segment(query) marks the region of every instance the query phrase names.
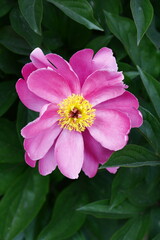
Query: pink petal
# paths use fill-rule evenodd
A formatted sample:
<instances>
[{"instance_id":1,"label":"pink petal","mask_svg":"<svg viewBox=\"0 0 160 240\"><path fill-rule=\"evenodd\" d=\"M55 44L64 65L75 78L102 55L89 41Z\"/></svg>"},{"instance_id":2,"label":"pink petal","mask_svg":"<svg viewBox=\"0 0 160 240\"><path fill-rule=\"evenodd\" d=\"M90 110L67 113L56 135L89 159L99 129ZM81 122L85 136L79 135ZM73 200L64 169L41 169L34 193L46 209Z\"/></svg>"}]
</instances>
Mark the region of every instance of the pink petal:
<instances>
[{"instance_id":1,"label":"pink petal","mask_svg":"<svg viewBox=\"0 0 160 240\"><path fill-rule=\"evenodd\" d=\"M52 64L50 63L49 62L46 57L43 53L41 49L39 48L37 48L33 50L30 55L30 58L33 64L36 68L45 68L49 67L53 68Z\"/></svg>"},{"instance_id":2,"label":"pink petal","mask_svg":"<svg viewBox=\"0 0 160 240\"><path fill-rule=\"evenodd\" d=\"M127 114L131 121L131 127L139 127L141 126L143 122L143 118L141 113L137 110L139 106L138 100L137 99L134 95L129 92L125 91L122 95L115 98L102 103L96 106L96 109L113 109L123 112Z\"/></svg>"},{"instance_id":3,"label":"pink petal","mask_svg":"<svg viewBox=\"0 0 160 240\"><path fill-rule=\"evenodd\" d=\"M16 84L16 90L20 99L25 106L30 109L34 111L35 111L39 112L44 105L49 103L45 100L37 96L29 90L25 80L21 79L19 79Z\"/></svg>"},{"instance_id":4,"label":"pink petal","mask_svg":"<svg viewBox=\"0 0 160 240\"><path fill-rule=\"evenodd\" d=\"M130 125L130 121L126 114L113 110L103 110L97 109L96 112L96 118L92 126L88 128L89 131L92 136L93 137L104 147L110 150L116 151L117 150L121 149L127 144L128 136L127 136L129 132L131 127Z\"/></svg>"},{"instance_id":5,"label":"pink petal","mask_svg":"<svg viewBox=\"0 0 160 240\"><path fill-rule=\"evenodd\" d=\"M86 93L87 95L87 92L92 92L94 89L95 88L103 86L120 86L124 87L125 86L123 82L124 77L122 73L123 72L110 72L106 70L99 70L95 72L88 76L84 83L82 87L82 92Z\"/></svg>"},{"instance_id":6,"label":"pink petal","mask_svg":"<svg viewBox=\"0 0 160 240\"><path fill-rule=\"evenodd\" d=\"M33 64L34 63L27 63L27 65L26 63L22 69L22 74L25 80L27 80L28 76L34 71L37 69Z\"/></svg>"},{"instance_id":7,"label":"pink petal","mask_svg":"<svg viewBox=\"0 0 160 240\"><path fill-rule=\"evenodd\" d=\"M114 107L114 109L120 108L125 107L123 108L128 108L132 107L136 109L138 109L139 105L139 103L137 99L134 95L127 91L125 91L122 95L114 99L108 101L99 105L101 109L102 107L104 108L108 108L110 109Z\"/></svg>"},{"instance_id":8,"label":"pink petal","mask_svg":"<svg viewBox=\"0 0 160 240\"><path fill-rule=\"evenodd\" d=\"M85 98L86 99L93 105L91 106L95 106L103 102L117 97L118 96L122 95L124 93L125 89L122 87L112 86L114 87L107 87L99 88L98 90L98 88L94 90L94 91L89 94L88 93L85 97L85 95L83 95Z\"/></svg>"},{"instance_id":9,"label":"pink petal","mask_svg":"<svg viewBox=\"0 0 160 240\"><path fill-rule=\"evenodd\" d=\"M119 168L120 167L108 167L110 168L106 168L110 173L115 174Z\"/></svg>"},{"instance_id":10,"label":"pink petal","mask_svg":"<svg viewBox=\"0 0 160 240\"><path fill-rule=\"evenodd\" d=\"M125 89L123 88L125 87L122 81L123 79L124 78L122 73L120 72L110 72L106 71L102 70L104 71L97 71L90 75L85 81L82 87L82 93L85 98L94 106L102 102L116 97L124 93Z\"/></svg>"},{"instance_id":11,"label":"pink petal","mask_svg":"<svg viewBox=\"0 0 160 240\"><path fill-rule=\"evenodd\" d=\"M67 82L70 88L72 93L79 94L80 92L80 84L79 80L77 76L71 67L70 64L61 57L59 55L53 54L50 54L46 55L47 59L56 67L56 69L55 71L61 75Z\"/></svg>"},{"instance_id":12,"label":"pink petal","mask_svg":"<svg viewBox=\"0 0 160 240\"><path fill-rule=\"evenodd\" d=\"M47 107L47 108L45 112L38 117L38 118L31 122L26 125L21 131L22 136L25 138L32 138L34 137L42 131L53 126L54 123L58 120L59 116L57 112L57 106L52 104L49 104L44 106Z\"/></svg>"},{"instance_id":13,"label":"pink petal","mask_svg":"<svg viewBox=\"0 0 160 240\"><path fill-rule=\"evenodd\" d=\"M49 174L53 171L54 171L57 165L55 160L54 157L54 147L51 147L51 148L43 158L39 160L38 164L38 168L41 175L45 176Z\"/></svg>"},{"instance_id":14,"label":"pink petal","mask_svg":"<svg viewBox=\"0 0 160 240\"><path fill-rule=\"evenodd\" d=\"M134 128L139 128L143 123L143 117L141 113L141 112L136 109L132 108L128 109L126 109L124 110L120 109L120 111L126 113L128 116L131 122L131 127Z\"/></svg>"},{"instance_id":15,"label":"pink petal","mask_svg":"<svg viewBox=\"0 0 160 240\"><path fill-rule=\"evenodd\" d=\"M69 178L73 179L78 178L79 173L81 170L83 164L84 154L84 147L83 138L81 133L75 131L71 131L64 129L61 133L56 142L54 156L57 162L58 167L62 173L64 175Z\"/></svg>"},{"instance_id":16,"label":"pink petal","mask_svg":"<svg viewBox=\"0 0 160 240\"><path fill-rule=\"evenodd\" d=\"M81 84L83 84L84 80L92 73L98 70L102 69L110 71L117 71L117 66L115 58L113 57L113 53L111 49L104 47L97 52L93 58L93 50L89 49L87 49L81 50L75 53L71 58L69 62L74 70L78 76L80 80Z\"/></svg>"},{"instance_id":17,"label":"pink petal","mask_svg":"<svg viewBox=\"0 0 160 240\"><path fill-rule=\"evenodd\" d=\"M25 161L30 167L34 168L36 165L36 161L33 161L33 160L29 158L28 154L25 152Z\"/></svg>"},{"instance_id":18,"label":"pink petal","mask_svg":"<svg viewBox=\"0 0 160 240\"><path fill-rule=\"evenodd\" d=\"M71 92L68 85L64 79L60 75L53 71L49 69L40 69L35 71L31 74L30 75L28 79L28 86L30 90L38 96L41 97L46 100L53 103L58 103L70 95L71 95Z\"/></svg>"},{"instance_id":19,"label":"pink petal","mask_svg":"<svg viewBox=\"0 0 160 240\"><path fill-rule=\"evenodd\" d=\"M113 54L112 50L106 47L102 48L101 48L95 55L93 59L93 67L94 71L99 69L103 69L111 71L117 71L118 69L116 62L116 60L114 56L113 58Z\"/></svg>"},{"instance_id":20,"label":"pink petal","mask_svg":"<svg viewBox=\"0 0 160 240\"><path fill-rule=\"evenodd\" d=\"M104 156L103 154L104 157L100 159L99 158L99 163L102 165L107 162L114 151L110 150L106 148L104 148L100 145L102 144L99 145L103 148ZM99 144L98 141L97 143Z\"/></svg>"},{"instance_id":21,"label":"pink petal","mask_svg":"<svg viewBox=\"0 0 160 240\"><path fill-rule=\"evenodd\" d=\"M95 140L89 133L87 129L83 132L84 146L84 161L82 169L88 177L94 177L97 172L99 164L100 162L101 164L105 163L111 154L112 152L109 150L102 147L100 143Z\"/></svg>"},{"instance_id":22,"label":"pink petal","mask_svg":"<svg viewBox=\"0 0 160 240\"><path fill-rule=\"evenodd\" d=\"M24 140L24 148L26 151L29 157L33 160L37 160L43 158L54 143L61 130L59 126L58 126L56 122L53 126L45 130L38 133L35 137L27 139Z\"/></svg>"},{"instance_id":23,"label":"pink petal","mask_svg":"<svg viewBox=\"0 0 160 240\"><path fill-rule=\"evenodd\" d=\"M92 62L93 54L94 54L93 50L89 49L85 49L77 52L71 57L69 62L75 72L78 76L80 80L80 81L82 85L84 81L92 72Z\"/></svg>"},{"instance_id":24,"label":"pink petal","mask_svg":"<svg viewBox=\"0 0 160 240\"><path fill-rule=\"evenodd\" d=\"M85 174L90 178L94 177L96 174L98 169L99 163L93 159L90 155L86 150L84 153L84 161L82 169Z\"/></svg>"}]
</instances>

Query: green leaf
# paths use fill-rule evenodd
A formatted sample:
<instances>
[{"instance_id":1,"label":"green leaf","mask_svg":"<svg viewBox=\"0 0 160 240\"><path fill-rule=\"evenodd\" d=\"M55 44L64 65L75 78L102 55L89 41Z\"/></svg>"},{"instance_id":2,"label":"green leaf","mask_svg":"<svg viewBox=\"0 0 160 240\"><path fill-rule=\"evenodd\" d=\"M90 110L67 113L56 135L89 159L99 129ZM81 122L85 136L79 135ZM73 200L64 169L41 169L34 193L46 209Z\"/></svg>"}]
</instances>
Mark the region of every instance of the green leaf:
<instances>
[{"instance_id":1,"label":"green leaf","mask_svg":"<svg viewBox=\"0 0 160 240\"><path fill-rule=\"evenodd\" d=\"M89 42L86 46L86 48L90 48L92 49L96 52L101 48L108 45L108 44L112 38L112 36L110 35L106 36L100 36L95 38Z\"/></svg>"},{"instance_id":2,"label":"green leaf","mask_svg":"<svg viewBox=\"0 0 160 240\"><path fill-rule=\"evenodd\" d=\"M18 137L16 133L15 124L12 122L1 118L0 121L0 159L0 163L12 163L19 162L23 161L23 151L19 142Z\"/></svg>"},{"instance_id":3,"label":"green leaf","mask_svg":"<svg viewBox=\"0 0 160 240\"><path fill-rule=\"evenodd\" d=\"M159 117L160 117L160 83L150 75L147 73L143 71L142 70L141 68L137 66L138 70L140 74L140 76L147 92L154 107Z\"/></svg>"},{"instance_id":4,"label":"green leaf","mask_svg":"<svg viewBox=\"0 0 160 240\"><path fill-rule=\"evenodd\" d=\"M25 19L28 23L31 29L36 33L41 35L41 25L43 13L43 5L42 0L18 0L19 7L21 12Z\"/></svg>"},{"instance_id":5,"label":"green leaf","mask_svg":"<svg viewBox=\"0 0 160 240\"><path fill-rule=\"evenodd\" d=\"M119 14L121 12L122 8L122 4L121 0L109 0L105 1L101 0L101 5L102 4L101 8L102 10L104 9L109 12ZM100 2L100 0L96 0L97 4Z\"/></svg>"},{"instance_id":6,"label":"green leaf","mask_svg":"<svg viewBox=\"0 0 160 240\"><path fill-rule=\"evenodd\" d=\"M153 8L149 0L132 0L130 1L131 9L132 13L137 30L137 44L139 45L140 42L143 36L146 32L151 23L153 16Z\"/></svg>"},{"instance_id":7,"label":"green leaf","mask_svg":"<svg viewBox=\"0 0 160 240\"><path fill-rule=\"evenodd\" d=\"M155 236L152 240L159 240L160 238L160 232L159 234Z\"/></svg>"},{"instance_id":8,"label":"green leaf","mask_svg":"<svg viewBox=\"0 0 160 240\"><path fill-rule=\"evenodd\" d=\"M156 25L155 20L154 18L149 28L148 29L147 33L146 33L149 39L150 39L157 49L159 49L160 47L160 32L156 29Z\"/></svg>"},{"instance_id":9,"label":"green leaf","mask_svg":"<svg viewBox=\"0 0 160 240\"><path fill-rule=\"evenodd\" d=\"M79 49L83 49L84 47L90 39L91 37L91 31L88 29L83 25L76 23L78 22L72 21L73 20L67 18L66 20L68 20L68 25L66 25L66 27L70 26L68 30L67 31L69 32L64 34L68 37L67 38L69 47L75 51L75 50ZM83 38L81 37L82 35L83 33Z\"/></svg>"},{"instance_id":10,"label":"green leaf","mask_svg":"<svg viewBox=\"0 0 160 240\"><path fill-rule=\"evenodd\" d=\"M15 164L4 164L6 163L2 164L1 162L0 169L0 195L4 194L8 189L15 179L16 180L17 176L18 178L20 174L21 174L24 169L24 165L20 164L21 163Z\"/></svg>"},{"instance_id":11,"label":"green leaf","mask_svg":"<svg viewBox=\"0 0 160 240\"><path fill-rule=\"evenodd\" d=\"M150 217L151 219L150 228L150 232L151 236L153 236L157 234L159 235L154 239L159 240L160 238L157 237L160 236L160 224L159 226L160 218L160 210L159 206L155 206L155 207L151 209Z\"/></svg>"},{"instance_id":12,"label":"green leaf","mask_svg":"<svg viewBox=\"0 0 160 240\"><path fill-rule=\"evenodd\" d=\"M84 226L83 226L82 230L85 234L86 238L86 240L109 240L111 237L120 226L122 226L122 223L120 223L125 221L126 220L112 219L97 218L88 215ZM71 239L66 239L69 240Z\"/></svg>"},{"instance_id":13,"label":"green leaf","mask_svg":"<svg viewBox=\"0 0 160 240\"><path fill-rule=\"evenodd\" d=\"M60 37L55 34L55 36L53 32L54 31L46 31L44 32L43 33L43 43L46 49L51 49L49 50L54 51L59 48L63 46L63 43Z\"/></svg>"},{"instance_id":14,"label":"green leaf","mask_svg":"<svg viewBox=\"0 0 160 240\"><path fill-rule=\"evenodd\" d=\"M128 72L132 72L136 71L137 72L135 67L131 66L130 64L122 62L118 62L118 64L119 70L123 70L126 74Z\"/></svg>"},{"instance_id":15,"label":"green leaf","mask_svg":"<svg viewBox=\"0 0 160 240\"><path fill-rule=\"evenodd\" d=\"M131 189L140 182L142 181L145 175L146 171L145 170L144 172L145 168L133 168L125 169L127 168L122 168L120 169L119 169L112 183L111 199L110 201L111 205L115 207L116 206L123 202L126 198L127 200L129 190ZM126 180L127 178L127 182Z\"/></svg>"},{"instance_id":16,"label":"green leaf","mask_svg":"<svg viewBox=\"0 0 160 240\"><path fill-rule=\"evenodd\" d=\"M108 29L106 27L104 14L104 10L107 10L105 11L113 13L118 14L120 13L122 9L122 5L121 0L106 0L108 1L100 0L91 0L89 1L93 8L96 19L98 19L101 25L106 32L108 32Z\"/></svg>"},{"instance_id":17,"label":"green leaf","mask_svg":"<svg viewBox=\"0 0 160 240\"><path fill-rule=\"evenodd\" d=\"M13 8L10 14L10 19L11 25L15 32L25 39L31 47L31 48L35 48L39 46L40 46L41 42L41 36L40 36L37 34L31 29L21 13L18 8Z\"/></svg>"},{"instance_id":18,"label":"green leaf","mask_svg":"<svg viewBox=\"0 0 160 240\"><path fill-rule=\"evenodd\" d=\"M111 240L140 240L144 239L145 234L148 232L149 223L149 219L148 215L143 215L145 216L139 216L130 220L121 228L112 236Z\"/></svg>"},{"instance_id":19,"label":"green leaf","mask_svg":"<svg viewBox=\"0 0 160 240\"><path fill-rule=\"evenodd\" d=\"M110 158L104 165L100 167L100 169L104 169L107 167L117 167L115 166L124 167L131 167L150 166L155 166L160 165L160 159L153 153L149 151L145 148L141 146L135 145L130 145L132 144L128 145L121 150L117 151L112 154Z\"/></svg>"},{"instance_id":20,"label":"green leaf","mask_svg":"<svg viewBox=\"0 0 160 240\"><path fill-rule=\"evenodd\" d=\"M136 29L133 21L128 18L121 17L114 14L109 13L105 11L106 21L108 26L110 30L122 43L128 54L134 63L135 65L139 65L140 66L146 71L150 73L155 76L159 76L160 72L159 64L160 60L160 55L156 48L155 47L150 41L147 37L144 36L139 45L140 46L137 46L136 33Z\"/></svg>"},{"instance_id":21,"label":"green leaf","mask_svg":"<svg viewBox=\"0 0 160 240\"><path fill-rule=\"evenodd\" d=\"M36 225L38 219L40 223L42 221L43 221L44 218L44 216L42 216L43 219L42 219L38 216L40 215L38 214L29 225L24 231L24 239L27 240L32 240L36 239L35 234L36 231L37 233L37 227Z\"/></svg>"},{"instance_id":22,"label":"green leaf","mask_svg":"<svg viewBox=\"0 0 160 240\"><path fill-rule=\"evenodd\" d=\"M156 205L157 202L160 197L160 192L156 190L159 186L159 177L160 179L159 172L160 168L156 167L157 168L148 168L148 170L152 170L151 171L149 175L146 170L146 173L147 177L141 180L135 185L130 188L127 192L128 200L134 205L141 207L153 207L151 206Z\"/></svg>"},{"instance_id":23,"label":"green leaf","mask_svg":"<svg viewBox=\"0 0 160 240\"><path fill-rule=\"evenodd\" d=\"M11 27L10 26L6 26L0 29L0 42L1 44L12 52L23 55L27 55L28 56L30 54L31 50L30 46L29 46L25 40L15 33Z\"/></svg>"},{"instance_id":24,"label":"green leaf","mask_svg":"<svg viewBox=\"0 0 160 240\"><path fill-rule=\"evenodd\" d=\"M0 68L4 73L9 74L19 74L19 65L17 56L11 52L1 45L0 46Z\"/></svg>"},{"instance_id":25,"label":"green leaf","mask_svg":"<svg viewBox=\"0 0 160 240\"><path fill-rule=\"evenodd\" d=\"M33 219L37 214L42 206L46 198L46 195L48 191L48 177L43 177L31 170L32 171L27 171L18 178L16 182L14 182L8 190L6 194L3 198L0 203L0 223L1 221L0 229L0 233L1 239L9 240L13 240L15 236L26 228L26 227Z\"/></svg>"},{"instance_id":26,"label":"green leaf","mask_svg":"<svg viewBox=\"0 0 160 240\"><path fill-rule=\"evenodd\" d=\"M82 190L78 184L78 182L74 183L60 193L59 197L57 198L53 212L52 218L50 222L39 235L38 240L56 240L65 239L70 237L75 233L76 233L81 226L84 222L85 219L85 215L75 210L78 208L86 202L86 195L83 194Z\"/></svg>"},{"instance_id":27,"label":"green leaf","mask_svg":"<svg viewBox=\"0 0 160 240\"><path fill-rule=\"evenodd\" d=\"M87 194L89 198L89 202L91 202L103 199L110 198L111 187L112 181L114 177L114 175L112 174L107 174L105 169L105 171L99 171L94 178L90 178L86 177L84 179L84 183L83 183L85 187L84 189ZM104 186L104 182L105 184L105 190L99 186Z\"/></svg>"},{"instance_id":28,"label":"green leaf","mask_svg":"<svg viewBox=\"0 0 160 240\"><path fill-rule=\"evenodd\" d=\"M71 0L48 0L48 2L50 2L60 9L61 10L69 17L75 21L85 26L89 29L99 30L101 31L103 30L99 24L94 17L92 8L89 3L85 0L75 0L77 1Z\"/></svg>"},{"instance_id":29,"label":"green leaf","mask_svg":"<svg viewBox=\"0 0 160 240\"><path fill-rule=\"evenodd\" d=\"M86 239L85 235L81 232L76 233L73 237L66 239L69 240L86 240Z\"/></svg>"},{"instance_id":30,"label":"green leaf","mask_svg":"<svg viewBox=\"0 0 160 240\"><path fill-rule=\"evenodd\" d=\"M9 0L0 0L0 17L2 17L8 13L13 6L14 4L14 2Z\"/></svg>"},{"instance_id":31,"label":"green leaf","mask_svg":"<svg viewBox=\"0 0 160 240\"><path fill-rule=\"evenodd\" d=\"M38 214L24 231L24 239L27 240L33 240L37 239L37 238L39 234L42 230L48 223L50 221L53 208L53 204L55 203L56 195L57 194L52 195L51 191L53 190L54 192L57 191L55 182L51 180L53 175L50 175L50 187L51 187L44 205L43 206ZM52 188L52 187L54 183L54 188Z\"/></svg>"},{"instance_id":32,"label":"green leaf","mask_svg":"<svg viewBox=\"0 0 160 240\"><path fill-rule=\"evenodd\" d=\"M119 205L114 207L113 205L110 205L108 200L102 200L91 203L90 203L78 209L80 211L85 213L90 214L96 217L101 218L119 219L123 219L132 217L135 215L136 215L144 210L143 208L139 208L134 206L127 201L125 201Z\"/></svg>"},{"instance_id":33,"label":"green leaf","mask_svg":"<svg viewBox=\"0 0 160 240\"><path fill-rule=\"evenodd\" d=\"M24 233L23 232L19 234L12 240L24 240Z\"/></svg>"},{"instance_id":34,"label":"green leaf","mask_svg":"<svg viewBox=\"0 0 160 240\"><path fill-rule=\"evenodd\" d=\"M147 109L140 107L140 110L143 116L143 124L139 129L143 134L151 145L155 151L156 154L160 154L160 146L159 142L160 136L160 123L155 116L150 113Z\"/></svg>"},{"instance_id":35,"label":"green leaf","mask_svg":"<svg viewBox=\"0 0 160 240\"><path fill-rule=\"evenodd\" d=\"M135 77L139 76L139 72L135 70L137 69L132 66L126 63L120 62L118 62L118 65L119 71L122 70L125 78L125 83L126 83L130 86L133 81L130 80L137 78ZM128 79L129 79L129 84L126 80Z\"/></svg>"},{"instance_id":36,"label":"green leaf","mask_svg":"<svg viewBox=\"0 0 160 240\"><path fill-rule=\"evenodd\" d=\"M2 116L9 108L14 102L17 96L16 92L15 91L15 82L11 81L6 81L4 82L0 82L0 90L1 88L0 95L0 100L1 98L0 105L0 116Z\"/></svg>"},{"instance_id":37,"label":"green leaf","mask_svg":"<svg viewBox=\"0 0 160 240\"><path fill-rule=\"evenodd\" d=\"M43 21L42 22L43 26L48 30L49 30L54 34L59 33L58 35L60 38L61 33L66 30L65 25L67 17L67 16L63 14L63 12L58 9L52 4L46 1L44 1ZM54 25L54 29L53 27Z\"/></svg>"},{"instance_id":38,"label":"green leaf","mask_svg":"<svg viewBox=\"0 0 160 240\"><path fill-rule=\"evenodd\" d=\"M134 79L140 74L136 71L131 71L127 72L124 72L124 76L132 80L133 79Z\"/></svg>"}]
</instances>

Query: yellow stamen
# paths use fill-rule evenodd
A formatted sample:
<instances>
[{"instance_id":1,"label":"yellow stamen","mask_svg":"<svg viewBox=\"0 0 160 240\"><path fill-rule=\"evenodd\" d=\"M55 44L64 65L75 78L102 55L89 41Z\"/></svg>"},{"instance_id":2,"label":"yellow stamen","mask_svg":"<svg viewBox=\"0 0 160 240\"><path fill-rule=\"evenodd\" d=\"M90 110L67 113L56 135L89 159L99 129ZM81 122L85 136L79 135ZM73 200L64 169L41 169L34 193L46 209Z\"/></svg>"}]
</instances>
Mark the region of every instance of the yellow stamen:
<instances>
[{"instance_id":1,"label":"yellow stamen","mask_svg":"<svg viewBox=\"0 0 160 240\"><path fill-rule=\"evenodd\" d=\"M79 95L72 94L72 95L65 99L61 102L58 104L59 108L58 113L60 115L59 124L63 128L65 128L69 130L74 130L80 132L84 131L86 127L90 127L93 123L95 119L95 109L93 109L91 104L90 104L88 100L86 100L83 96Z\"/></svg>"}]
</instances>

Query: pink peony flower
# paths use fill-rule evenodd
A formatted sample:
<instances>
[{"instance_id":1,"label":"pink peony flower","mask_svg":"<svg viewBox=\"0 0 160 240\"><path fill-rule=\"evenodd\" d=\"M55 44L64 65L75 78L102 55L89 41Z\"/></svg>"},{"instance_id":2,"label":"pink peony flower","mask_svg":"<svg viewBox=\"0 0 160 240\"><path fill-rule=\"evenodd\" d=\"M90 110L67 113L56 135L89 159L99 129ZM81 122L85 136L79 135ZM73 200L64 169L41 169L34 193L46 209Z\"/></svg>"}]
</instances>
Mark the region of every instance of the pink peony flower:
<instances>
[{"instance_id":1,"label":"pink peony flower","mask_svg":"<svg viewBox=\"0 0 160 240\"><path fill-rule=\"evenodd\" d=\"M142 114L138 111L139 103L135 96L125 90L127 86L123 82L124 77L122 73L117 71L117 63L110 48L102 48L94 55L93 50L89 49L85 49L77 52L71 57L69 63L57 54L50 54L44 55L40 48L36 48L30 55L31 62L25 65L22 70L23 79L19 79L16 85L16 89L20 99L26 107L40 113L38 118L28 124L22 129L21 133L24 138L25 160L29 166L35 167L37 160L40 174L45 175L50 174L57 166L63 175L72 179L78 178L81 168L87 176L92 177L96 174L99 164L104 164L113 152L123 148L127 144L129 131L133 127L139 127L142 123ZM108 168L110 172L115 173L117 168Z\"/></svg>"}]
</instances>

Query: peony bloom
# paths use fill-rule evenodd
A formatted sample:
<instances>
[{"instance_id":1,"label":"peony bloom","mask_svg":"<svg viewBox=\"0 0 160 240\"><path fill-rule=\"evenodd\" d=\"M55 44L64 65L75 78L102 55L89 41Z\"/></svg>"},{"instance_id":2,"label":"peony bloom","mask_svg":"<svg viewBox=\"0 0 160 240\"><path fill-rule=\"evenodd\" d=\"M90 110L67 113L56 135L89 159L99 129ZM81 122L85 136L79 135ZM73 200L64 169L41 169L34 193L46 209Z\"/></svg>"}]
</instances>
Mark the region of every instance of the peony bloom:
<instances>
[{"instance_id":1,"label":"peony bloom","mask_svg":"<svg viewBox=\"0 0 160 240\"><path fill-rule=\"evenodd\" d=\"M78 178L81 168L87 176L92 177L96 174L99 164L104 164L113 152L123 148L127 144L129 131L133 127L139 127L142 123L142 114L137 110L139 106L138 101L134 95L126 91L127 86L123 82L124 77L122 72L118 72L116 61L110 48L102 48L94 55L93 50L89 49L85 49L77 52L71 57L69 63L57 54L50 54L44 55L40 48L36 48L30 55L31 62L25 65L22 70L23 79L19 79L16 85L16 89L20 99L27 108L39 112L39 117L25 126L22 130L21 133L24 138L25 160L29 166L35 167L37 160L40 174L45 175L50 174L57 166L63 175L72 179ZM109 172L116 172L116 168L109 168Z\"/></svg>"}]
</instances>

